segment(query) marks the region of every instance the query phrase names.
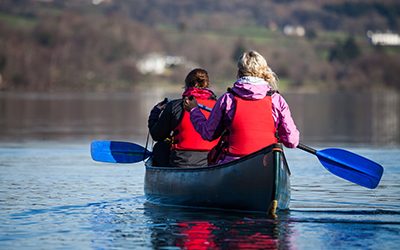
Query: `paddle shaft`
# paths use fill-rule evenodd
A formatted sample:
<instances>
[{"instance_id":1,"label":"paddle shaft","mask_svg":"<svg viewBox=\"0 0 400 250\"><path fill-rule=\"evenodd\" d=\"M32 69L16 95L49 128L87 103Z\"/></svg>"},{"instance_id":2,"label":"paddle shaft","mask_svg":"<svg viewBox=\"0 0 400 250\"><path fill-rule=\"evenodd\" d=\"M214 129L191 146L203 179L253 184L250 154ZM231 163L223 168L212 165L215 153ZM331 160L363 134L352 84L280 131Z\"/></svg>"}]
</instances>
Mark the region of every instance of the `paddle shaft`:
<instances>
[{"instance_id":1,"label":"paddle shaft","mask_svg":"<svg viewBox=\"0 0 400 250\"><path fill-rule=\"evenodd\" d=\"M301 143L299 143L297 147L298 148L305 151L315 155L317 154L317 150L314 149ZM200 104L198 104L198 107L207 111L211 112L212 110L212 109L204 105Z\"/></svg>"},{"instance_id":2,"label":"paddle shaft","mask_svg":"<svg viewBox=\"0 0 400 250\"><path fill-rule=\"evenodd\" d=\"M299 143L297 147L298 148L305 151L310 153L316 155L317 151L317 150L314 149L301 143Z\"/></svg>"},{"instance_id":3,"label":"paddle shaft","mask_svg":"<svg viewBox=\"0 0 400 250\"><path fill-rule=\"evenodd\" d=\"M212 108L206 106L201 104L198 104L198 106L199 108L207 111L210 112L212 111Z\"/></svg>"}]
</instances>

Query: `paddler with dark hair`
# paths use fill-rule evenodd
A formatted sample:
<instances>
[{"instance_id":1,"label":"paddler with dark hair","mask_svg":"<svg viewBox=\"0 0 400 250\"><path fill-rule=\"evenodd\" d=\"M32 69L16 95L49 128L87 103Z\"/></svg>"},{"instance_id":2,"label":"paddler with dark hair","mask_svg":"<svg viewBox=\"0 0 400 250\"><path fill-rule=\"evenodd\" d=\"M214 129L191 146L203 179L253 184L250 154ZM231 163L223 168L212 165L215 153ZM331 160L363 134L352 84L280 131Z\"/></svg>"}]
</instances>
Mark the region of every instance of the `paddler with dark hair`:
<instances>
[{"instance_id":1,"label":"paddler with dark hair","mask_svg":"<svg viewBox=\"0 0 400 250\"><path fill-rule=\"evenodd\" d=\"M209 88L210 82L208 73L205 69L195 68L185 77L185 88L181 98L166 103L165 101L158 104L151 111L148 122L148 127L153 140L158 142L153 150L153 165L158 166L196 167L207 166L207 155L211 148L216 145L217 140L204 140L195 130L190 121L190 116L189 112L185 111L183 107L183 99L188 97L195 98L197 102L212 109L216 102L216 95ZM204 110L199 111L205 117L209 117L209 112Z\"/></svg>"}]
</instances>

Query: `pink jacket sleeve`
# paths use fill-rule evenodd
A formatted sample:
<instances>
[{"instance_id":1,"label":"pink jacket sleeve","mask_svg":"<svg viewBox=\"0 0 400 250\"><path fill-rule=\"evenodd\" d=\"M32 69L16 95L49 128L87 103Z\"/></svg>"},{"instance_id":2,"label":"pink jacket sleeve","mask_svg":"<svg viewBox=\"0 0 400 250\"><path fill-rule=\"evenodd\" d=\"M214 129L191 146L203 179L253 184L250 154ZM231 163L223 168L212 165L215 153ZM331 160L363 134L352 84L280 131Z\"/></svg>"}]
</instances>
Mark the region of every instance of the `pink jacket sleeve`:
<instances>
[{"instance_id":1,"label":"pink jacket sleeve","mask_svg":"<svg viewBox=\"0 0 400 250\"><path fill-rule=\"evenodd\" d=\"M279 137L281 142L287 147L291 148L295 148L299 144L299 140L300 134L295 124L293 119L288 105L284 98L280 94L276 93L272 97L272 111L276 127L277 127Z\"/></svg>"},{"instance_id":2,"label":"pink jacket sleeve","mask_svg":"<svg viewBox=\"0 0 400 250\"><path fill-rule=\"evenodd\" d=\"M221 136L222 130L223 125L229 124L232 119L234 111L232 108L232 98L231 94L227 93L219 98L216 103L210 114L209 118L207 120L205 117L199 109L200 108L193 108L190 112L190 118L195 129L201 136L205 140L211 141Z\"/></svg>"}]
</instances>

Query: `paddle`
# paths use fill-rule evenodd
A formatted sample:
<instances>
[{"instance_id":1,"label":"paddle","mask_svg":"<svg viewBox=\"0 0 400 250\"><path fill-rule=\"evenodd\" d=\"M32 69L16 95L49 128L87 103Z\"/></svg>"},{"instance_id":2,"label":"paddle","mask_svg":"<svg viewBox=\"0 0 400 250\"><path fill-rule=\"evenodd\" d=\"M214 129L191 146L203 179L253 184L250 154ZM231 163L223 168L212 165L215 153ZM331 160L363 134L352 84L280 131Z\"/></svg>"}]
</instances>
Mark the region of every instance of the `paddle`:
<instances>
[{"instance_id":1,"label":"paddle","mask_svg":"<svg viewBox=\"0 0 400 250\"><path fill-rule=\"evenodd\" d=\"M91 143L91 156L93 160L101 162L120 163L134 163L142 161L151 156L151 152L146 149L140 145L128 142L116 141L109 141L105 140L101 141L100 140L96 140Z\"/></svg>"},{"instance_id":2,"label":"paddle","mask_svg":"<svg viewBox=\"0 0 400 250\"><path fill-rule=\"evenodd\" d=\"M142 161L149 157L152 154L147 149L137 144L132 143L128 142L117 141L101 140L96 140L91 143L91 156L93 160L101 162L120 163L134 163ZM212 110L211 108L201 104L198 104L198 107L205 110L210 112ZM168 101L166 97L163 102Z\"/></svg>"},{"instance_id":3,"label":"paddle","mask_svg":"<svg viewBox=\"0 0 400 250\"><path fill-rule=\"evenodd\" d=\"M341 149L335 148L331 148L320 150L316 150L312 148L300 143L297 147L300 149L310 153L316 155L321 163L327 170L336 175L344 179L359 185L372 189L376 188L378 185L383 173L383 167L377 163L370 160L364 157L348 151Z\"/></svg>"}]
</instances>

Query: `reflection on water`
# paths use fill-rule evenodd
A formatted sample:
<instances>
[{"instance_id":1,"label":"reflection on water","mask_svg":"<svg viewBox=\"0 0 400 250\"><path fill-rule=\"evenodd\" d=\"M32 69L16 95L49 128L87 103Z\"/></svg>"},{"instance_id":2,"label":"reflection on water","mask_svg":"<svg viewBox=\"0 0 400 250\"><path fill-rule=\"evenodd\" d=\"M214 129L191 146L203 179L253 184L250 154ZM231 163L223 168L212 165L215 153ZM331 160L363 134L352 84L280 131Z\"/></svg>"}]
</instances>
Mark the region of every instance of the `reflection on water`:
<instances>
[{"instance_id":1,"label":"reflection on water","mask_svg":"<svg viewBox=\"0 0 400 250\"><path fill-rule=\"evenodd\" d=\"M94 138L104 137L116 139L137 136L145 137L148 114L153 105L165 97L176 98L179 94L166 93L160 89L156 91L133 91L129 93L105 93L101 94L89 93L40 94L8 93L0 93L0 139L7 140L25 139L34 138L43 139L89 137ZM302 136L302 140L307 143L312 142L327 143L331 142L377 144L400 144L400 93L394 92L380 92L378 93L329 93L309 94L289 93L285 95Z\"/></svg>"},{"instance_id":2,"label":"reflection on water","mask_svg":"<svg viewBox=\"0 0 400 250\"><path fill-rule=\"evenodd\" d=\"M280 214L280 220L275 220L269 219L264 216L255 214L244 214L226 213L215 211L209 211L168 207L162 207L145 203L144 215L149 217L152 225L151 232L152 243L155 248L176 246L182 249L287 249L291 249L290 236L292 233L289 226L290 222L285 220L286 214Z\"/></svg>"}]
</instances>

